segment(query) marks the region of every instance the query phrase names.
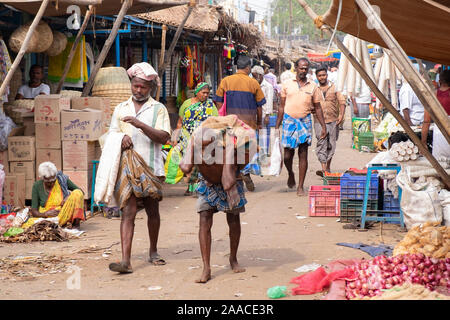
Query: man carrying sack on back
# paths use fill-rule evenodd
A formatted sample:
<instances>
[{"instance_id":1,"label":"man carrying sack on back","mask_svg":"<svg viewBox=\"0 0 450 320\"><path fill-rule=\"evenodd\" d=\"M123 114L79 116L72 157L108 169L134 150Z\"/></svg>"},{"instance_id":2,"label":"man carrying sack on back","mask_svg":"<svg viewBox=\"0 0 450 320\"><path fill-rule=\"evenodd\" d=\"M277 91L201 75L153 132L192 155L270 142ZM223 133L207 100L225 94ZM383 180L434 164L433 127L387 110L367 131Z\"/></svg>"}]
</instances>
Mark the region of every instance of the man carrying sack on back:
<instances>
[{"instance_id":1,"label":"man carrying sack on back","mask_svg":"<svg viewBox=\"0 0 450 320\"><path fill-rule=\"evenodd\" d=\"M100 160L99 173L101 172L102 160L107 163L112 159L120 159L114 192L119 206L122 211L120 230L122 251L122 261L118 263L111 263L108 268L112 271L122 273L131 273L132 269L130 260L135 218L138 210L144 207L148 218L148 230L150 241L149 262L155 265L164 265L166 261L157 253L157 244L160 226L159 203L162 198L162 181L164 181L164 164L160 146L170 139L170 122L167 110L164 105L154 100L150 95L152 91L158 84L159 79L157 73L150 64L143 62L132 66L127 72L131 80L132 97L117 106L114 111L107 139L102 151L102 156ZM112 149L120 153L118 157L111 153ZM121 146L117 143L121 137ZM109 174L114 177L114 172ZM111 188L111 182L107 186ZM99 198L96 193L95 198Z\"/></svg>"}]
</instances>

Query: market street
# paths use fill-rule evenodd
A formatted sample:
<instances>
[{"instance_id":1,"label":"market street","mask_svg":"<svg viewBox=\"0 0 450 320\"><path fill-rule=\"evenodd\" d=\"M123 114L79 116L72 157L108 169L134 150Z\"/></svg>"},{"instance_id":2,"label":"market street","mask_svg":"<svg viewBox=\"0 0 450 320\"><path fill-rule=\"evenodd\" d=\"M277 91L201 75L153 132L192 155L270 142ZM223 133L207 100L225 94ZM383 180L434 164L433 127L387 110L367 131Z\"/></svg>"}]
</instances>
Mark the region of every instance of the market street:
<instances>
[{"instance_id":1,"label":"market street","mask_svg":"<svg viewBox=\"0 0 450 320\"><path fill-rule=\"evenodd\" d=\"M295 192L286 192L287 173L285 167L279 177L254 177L256 192L245 192L248 202L245 213L241 215L242 231L238 259L247 272L236 274L231 272L228 263L229 246L226 219L223 213L216 213L212 230L212 280L205 284L194 283L201 272L202 263L198 241L198 215L195 211L196 198L184 197L185 183L164 186L164 200L160 203L161 227L158 245L160 253L168 263L163 266L154 266L147 262L149 244L145 212L138 212L131 258L134 273L122 275L111 272L108 268L109 263L120 259L119 219L108 219L98 215L82 223L81 230L87 232L78 239L72 239L67 242L34 242L27 244L0 243L1 257L41 256L41 262L46 256L53 255L57 258L50 264L48 270L37 269L32 257L26 267L6 270L5 266L0 263L0 295L5 299L194 299L267 299L266 289L275 286L287 286L289 291L297 285L289 284L290 280L301 274L294 271L298 267L313 263L324 265L338 259L371 259L369 255L359 250L335 245L340 242L361 243L379 245L383 239L385 244L396 245L406 234L398 231L398 225L384 224L380 235L380 224L365 232L342 229L344 224L336 221L339 217L308 217L308 197L297 197ZM351 148L350 116L348 110L344 130L341 132L332 166L334 171L343 172L349 167L362 168L376 153L361 153ZM315 137L309 151L309 165L305 186L322 185L322 181L314 172L321 167L313 150L316 142ZM71 274L65 272L72 264L81 269L79 288L70 285ZM326 292L313 295L297 296L289 295L282 299L320 299ZM41 270L40 274L32 274L33 270ZM297 169L297 156L294 163Z\"/></svg>"}]
</instances>

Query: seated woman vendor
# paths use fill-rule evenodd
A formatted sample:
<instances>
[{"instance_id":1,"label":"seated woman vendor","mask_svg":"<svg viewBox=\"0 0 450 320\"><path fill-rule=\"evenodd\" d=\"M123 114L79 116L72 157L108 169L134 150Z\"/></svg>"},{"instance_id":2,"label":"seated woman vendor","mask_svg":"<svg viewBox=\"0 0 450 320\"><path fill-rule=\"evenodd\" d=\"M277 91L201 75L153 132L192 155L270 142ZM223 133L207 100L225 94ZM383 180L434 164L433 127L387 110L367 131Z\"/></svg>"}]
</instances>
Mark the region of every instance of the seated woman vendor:
<instances>
[{"instance_id":1,"label":"seated woman vendor","mask_svg":"<svg viewBox=\"0 0 450 320\"><path fill-rule=\"evenodd\" d=\"M85 220L84 213L84 195L81 189L74 184L69 178L60 171L58 171L55 165L51 162L44 162L39 165L38 173L41 179L35 182L32 189L32 204L31 211L32 217L21 228L26 228L31 226L40 218L50 218L57 217L59 226L73 228L78 228L81 220Z\"/></svg>"}]
</instances>

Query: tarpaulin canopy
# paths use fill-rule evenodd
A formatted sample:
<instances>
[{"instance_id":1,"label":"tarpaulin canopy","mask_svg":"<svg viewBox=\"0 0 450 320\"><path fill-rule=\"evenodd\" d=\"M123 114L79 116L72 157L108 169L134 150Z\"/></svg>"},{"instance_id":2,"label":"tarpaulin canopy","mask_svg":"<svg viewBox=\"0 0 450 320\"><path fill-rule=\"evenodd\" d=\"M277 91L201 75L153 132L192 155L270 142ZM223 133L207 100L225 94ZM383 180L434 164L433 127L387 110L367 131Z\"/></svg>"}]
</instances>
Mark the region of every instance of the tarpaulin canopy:
<instances>
[{"instance_id":1,"label":"tarpaulin canopy","mask_svg":"<svg viewBox=\"0 0 450 320\"><path fill-rule=\"evenodd\" d=\"M381 19L408 55L430 61L450 65L450 12L423 0L397 0L393 1L377 0L370 0L370 4L379 12ZM386 47L386 45L374 28L370 21L358 7L354 0L342 0L342 10L337 29L355 36L361 39ZM340 0L333 0L329 10L320 18L324 23L334 28L337 19L339 4ZM434 0L442 4L447 3L449 1L440 0Z\"/></svg>"},{"instance_id":2,"label":"tarpaulin canopy","mask_svg":"<svg viewBox=\"0 0 450 320\"><path fill-rule=\"evenodd\" d=\"M82 1L56 0L50 2L43 16L51 17L49 16L61 16L68 15L67 10L70 5L78 4L81 10L81 14L84 15L89 3L94 3L96 8L95 13L99 15L117 15L122 7L122 0L114 0ZM175 5L183 5L189 3L189 1L183 0L158 1L156 0L152 2L146 3L135 0L132 6L127 12L127 14L133 14L144 13L169 8ZM8 5L18 10L33 14L37 13L42 2L41 0L2 0L0 3Z\"/></svg>"}]
</instances>

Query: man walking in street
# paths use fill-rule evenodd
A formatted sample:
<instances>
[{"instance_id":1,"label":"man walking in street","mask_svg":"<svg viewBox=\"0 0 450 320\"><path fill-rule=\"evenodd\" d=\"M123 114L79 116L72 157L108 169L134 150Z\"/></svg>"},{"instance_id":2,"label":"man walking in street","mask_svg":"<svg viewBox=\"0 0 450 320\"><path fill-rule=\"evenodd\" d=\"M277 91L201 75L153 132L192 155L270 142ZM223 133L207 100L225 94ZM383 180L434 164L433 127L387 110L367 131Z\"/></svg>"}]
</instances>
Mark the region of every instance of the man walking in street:
<instances>
[{"instance_id":1,"label":"man walking in street","mask_svg":"<svg viewBox=\"0 0 450 320\"><path fill-rule=\"evenodd\" d=\"M218 110L220 110L225 100L226 115L237 114L238 118L255 130L262 128L262 106L267 103L265 97L258 82L249 76L251 69L251 58L242 54L237 61L237 73L226 77L221 81L214 98ZM249 165L243 171L243 179L249 191L254 191L254 184L250 176Z\"/></svg>"},{"instance_id":2,"label":"man walking in street","mask_svg":"<svg viewBox=\"0 0 450 320\"><path fill-rule=\"evenodd\" d=\"M282 145L284 148L284 163L288 172L289 176L287 183L288 189L293 189L296 185L294 173L292 168L295 151L298 147L299 165L299 182L296 195L301 196L305 195L304 186L304 182L308 165L307 159L308 153L308 148L311 144L312 138L312 126L311 113L315 113L318 121L322 128L321 132L320 139L324 139L327 135L327 131L321 105L323 98L321 91L315 83L308 80L307 76L310 65L309 59L301 58L295 63L297 75L295 79L289 80L282 84L281 103L277 118L276 129L278 129L282 123Z\"/></svg>"},{"instance_id":3,"label":"man walking in street","mask_svg":"<svg viewBox=\"0 0 450 320\"><path fill-rule=\"evenodd\" d=\"M125 133L121 142L122 152L131 148L139 154L153 173L162 181L165 175L161 145L170 139L170 122L168 112L164 105L154 100L150 94L157 85L159 79L157 73L150 64L144 62L133 65L127 72L131 80L132 96L126 101L118 105L114 111L109 132L120 132ZM138 209L143 205L148 217L148 230L150 241L149 262L155 265L163 265L166 261L157 253L157 244L160 226L159 204L158 200L151 197L138 198L132 193L122 212L120 229L122 252L122 259L120 263L111 263L108 268L112 271L122 273L131 273L132 269L130 260L132 243L134 232L134 223Z\"/></svg>"},{"instance_id":4,"label":"man walking in street","mask_svg":"<svg viewBox=\"0 0 450 320\"><path fill-rule=\"evenodd\" d=\"M264 69L260 66L254 66L251 71L253 78L257 80L265 96L266 102L262 107L263 130L259 131L259 140L261 149L261 154L267 154L269 150L269 145L268 140L270 137L270 132L269 121L270 115L273 111L273 107L274 87L265 79L264 74Z\"/></svg>"},{"instance_id":5,"label":"man walking in street","mask_svg":"<svg viewBox=\"0 0 450 320\"><path fill-rule=\"evenodd\" d=\"M336 144L339 134L339 126L343 121L345 113L345 97L336 88L334 84L329 81L327 71L325 67L321 67L316 70L316 76L319 82L319 87L323 94L324 100L322 104L322 108L328 134L324 139L321 139L321 125L317 118L317 115L314 115L314 128L317 141L316 153L323 170L315 172L320 176L323 176L324 172L330 172L331 162L336 148Z\"/></svg>"},{"instance_id":6,"label":"man walking in street","mask_svg":"<svg viewBox=\"0 0 450 320\"><path fill-rule=\"evenodd\" d=\"M280 76L280 83L282 84L286 81L288 80L295 79L295 74L291 71L291 67L292 67L291 63L286 63L285 66L285 70Z\"/></svg>"}]
</instances>

